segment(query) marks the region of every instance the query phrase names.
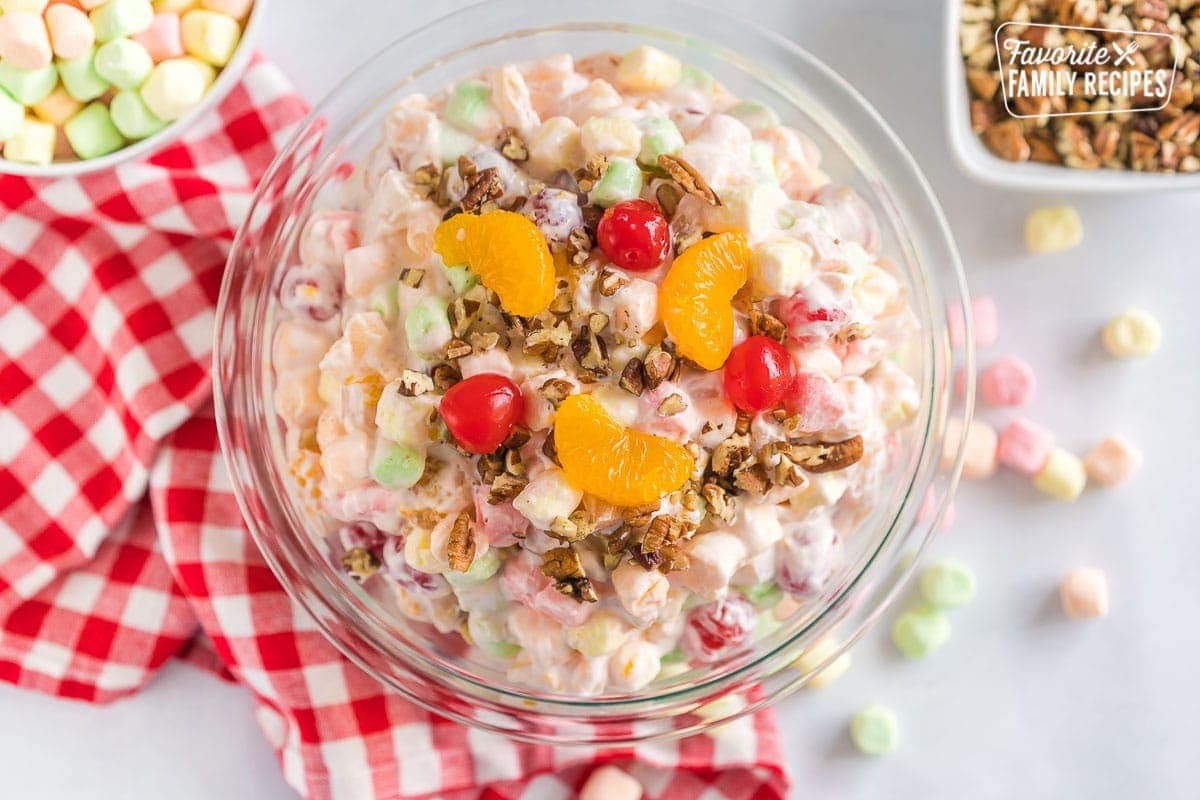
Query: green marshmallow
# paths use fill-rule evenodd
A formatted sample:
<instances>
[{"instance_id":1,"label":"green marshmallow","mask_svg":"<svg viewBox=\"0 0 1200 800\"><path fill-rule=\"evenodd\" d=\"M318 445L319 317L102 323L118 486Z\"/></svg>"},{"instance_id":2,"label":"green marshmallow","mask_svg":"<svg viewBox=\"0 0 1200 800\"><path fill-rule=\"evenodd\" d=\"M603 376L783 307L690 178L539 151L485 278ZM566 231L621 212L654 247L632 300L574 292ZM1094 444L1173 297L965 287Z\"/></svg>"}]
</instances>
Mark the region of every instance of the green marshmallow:
<instances>
[{"instance_id":1,"label":"green marshmallow","mask_svg":"<svg viewBox=\"0 0 1200 800\"><path fill-rule=\"evenodd\" d=\"M74 152L82 159L91 159L116 151L125 146L126 141L114 124L107 107L97 102L89 105L77 113L63 125L63 131Z\"/></svg>"},{"instance_id":2,"label":"green marshmallow","mask_svg":"<svg viewBox=\"0 0 1200 800\"><path fill-rule=\"evenodd\" d=\"M25 115L24 105L16 100L5 89L0 89L0 141L5 141L16 135L20 128Z\"/></svg>"},{"instance_id":3,"label":"green marshmallow","mask_svg":"<svg viewBox=\"0 0 1200 800\"><path fill-rule=\"evenodd\" d=\"M475 80L470 80L457 84L452 91L451 95L447 102L444 114L444 119L451 124L463 130L472 130L484 111L490 99L490 90L485 83Z\"/></svg>"},{"instance_id":4,"label":"green marshmallow","mask_svg":"<svg viewBox=\"0 0 1200 800\"><path fill-rule=\"evenodd\" d=\"M110 104L110 113L113 123L124 136L130 139L143 139L164 128L168 124L152 113L146 105L137 91L126 90L116 93Z\"/></svg>"},{"instance_id":5,"label":"green marshmallow","mask_svg":"<svg viewBox=\"0 0 1200 800\"><path fill-rule=\"evenodd\" d=\"M455 265L457 266L444 267L447 279L451 287L456 294L461 295L467 292L478 284L478 278L466 265Z\"/></svg>"},{"instance_id":6,"label":"green marshmallow","mask_svg":"<svg viewBox=\"0 0 1200 800\"><path fill-rule=\"evenodd\" d=\"M894 644L908 658L916 660L923 659L944 645L950 637L951 629L949 621L941 611L931 606L922 606L902 613L893 624L891 632Z\"/></svg>"},{"instance_id":7,"label":"green marshmallow","mask_svg":"<svg viewBox=\"0 0 1200 800\"><path fill-rule=\"evenodd\" d=\"M95 71L94 62L95 47L91 51L73 59L57 61L58 70L65 89L71 97L80 102L89 102L103 95L111 85Z\"/></svg>"},{"instance_id":8,"label":"green marshmallow","mask_svg":"<svg viewBox=\"0 0 1200 800\"><path fill-rule=\"evenodd\" d=\"M640 151L636 160L642 165L657 168L659 155L676 153L684 146L685 142L675 123L668 118L647 118L640 123L643 135Z\"/></svg>"},{"instance_id":9,"label":"green marshmallow","mask_svg":"<svg viewBox=\"0 0 1200 800\"><path fill-rule=\"evenodd\" d=\"M863 754L877 756L893 752L899 744L899 729L898 720L893 710L878 704L874 704L861 710L854 715L850 724L850 737L855 747Z\"/></svg>"},{"instance_id":10,"label":"green marshmallow","mask_svg":"<svg viewBox=\"0 0 1200 800\"><path fill-rule=\"evenodd\" d=\"M447 313L448 304L445 298L435 295L430 295L419 300L409 311L405 319L405 332L410 349L419 354L430 355L440 350L453 337Z\"/></svg>"},{"instance_id":11,"label":"green marshmallow","mask_svg":"<svg viewBox=\"0 0 1200 800\"><path fill-rule=\"evenodd\" d=\"M95 52L93 65L97 74L119 88L128 90L137 89L146 79L153 68L153 60L144 46L130 39L118 38L100 45Z\"/></svg>"},{"instance_id":12,"label":"green marshmallow","mask_svg":"<svg viewBox=\"0 0 1200 800\"><path fill-rule=\"evenodd\" d=\"M389 488L397 489L410 487L416 484L423 474L425 466L425 457L415 448L407 445L393 444L383 448L378 454L372 467L372 476L379 483Z\"/></svg>"},{"instance_id":13,"label":"green marshmallow","mask_svg":"<svg viewBox=\"0 0 1200 800\"><path fill-rule=\"evenodd\" d=\"M680 83L696 89L706 94L710 94L713 92L715 83L713 77L707 71L691 65L684 65L681 71L680 79Z\"/></svg>"},{"instance_id":14,"label":"green marshmallow","mask_svg":"<svg viewBox=\"0 0 1200 800\"><path fill-rule=\"evenodd\" d=\"M91 11L89 17L95 32L96 40L102 43L141 32L149 28L153 21L154 11L150 0L110 0Z\"/></svg>"},{"instance_id":15,"label":"green marshmallow","mask_svg":"<svg viewBox=\"0 0 1200 800\"><path fill-rule=\"evenodd\" d=\"M641 193L643 180L641 170L633 160L625 158L612 158L600 180L596 183L589 194L589 199L593 204L606 208L624 200L638 197Z\"/></svg>"},{"instance_id":16,"label":"green marshmallow","mask_svg":"<svg viewBox=\"0 0 1200 800\"><path fill-rule=\"evenodd\" d=\"M58 81L58 72L53 64L41 69L27 70L15 67L6 61L0 61L0 85L12 98L26 106L31 106L40 102L52 93Z\"/></svg>"},{"instance_id":17,"label":"green marshmallow","mask_svg":"<svg viewBox=\"0 0 1200 800\"><path fill-rule=\"evenodd\" d=\"M753 586L741 586L737 589L753 604L760 609L772 608L782 599L782 591L774 581L767 581Z\"/></svg>"},{"instance_id":18,"label":"green marshmallow","mask_svg":"<svg viewBox=\"0 0 1200 800\"><path fill-rule=\"evenodd\" d=\"M466 155L479 147L476 140L451 125L441 124L438 129L439 152L442 165L447 166L455 164L460 156Z\"/></svg>"},{"instance_id":19,"label":"green marshmallow","mask_svg":"<svg viewBox=\"0 0 1200 800\"><path fill-rule=\"evenodd\" d=\"M502 562L500 555L496 548L490 548L481 555L476 556L468 570L464 572L449 571L443 574L449 584L456 588L477 585L487 580L497 573Z\"/></svg>"},{"instance_id":20,"label":"green marshmallow","mask_svg":"<svg viewBox=\"0 0 1200 800\"><path fill-rule=\"evenodd\" d=\"M956 608L970 601L974 597L976 590L976 579L974 573L967 565L952 559L943 559L927 567L921 575L918 584L921 595L931 604L940 608Z\"/></svg>"},{"instance_id":21,"label":"green marshmallow","mask_svg":"<svg viewBox=\"0 0 1200 800\"><path fill-rule=\"evenodd\" d=\"M780 121L774 110L757 101L747 100L739 103L726 112L740 121L753 131L778 125Z\"/></svg>"},{"instance_id":22,"label":"green marshmallow","mask_svg":"<svg viewBox=\"0 0 1200 800\"><path fill-rule=\"evenodd\" d=\"M759 177L760 181L774 184L778 184L778 175L776 171L773 149L767 143L755 141L751 144L750 153L750 159L752 167Z\"/></svg>"},{"instance_id":23,"label":"green marshmallow","mask_svg":"<svg viewBox=\"0 0 1200 800\"><path fill-rule=\"evenodd\" d=\"M679 648L675 648L662 656L660 660L662 664L670 664L683 662L687 660L686 654Z\"/></svg>"},{"instance_id":24,"label":"green marshmallow","mask_svg":"<svg viewBox=\"0 0 1200 800\"><path fill-rule=\"evenodd\" d=\"M507 660L513 658L521 651L521 647L509 641L499 641L497 642L485 642L479 643L480 649L488 655L496 659Z\"/></svg>"},{"instance_id":25,"label":"green marshmallow","mask_svg":"<svg viewBox=\"0 0 1200 800\"><path fill-rule=\"evenodd\" d=\"M398 316L398 285L393 284L379 287L373 291L369 297L370 307L382 317L386 323L390 324Z\"/></svg>"}]
</instances>

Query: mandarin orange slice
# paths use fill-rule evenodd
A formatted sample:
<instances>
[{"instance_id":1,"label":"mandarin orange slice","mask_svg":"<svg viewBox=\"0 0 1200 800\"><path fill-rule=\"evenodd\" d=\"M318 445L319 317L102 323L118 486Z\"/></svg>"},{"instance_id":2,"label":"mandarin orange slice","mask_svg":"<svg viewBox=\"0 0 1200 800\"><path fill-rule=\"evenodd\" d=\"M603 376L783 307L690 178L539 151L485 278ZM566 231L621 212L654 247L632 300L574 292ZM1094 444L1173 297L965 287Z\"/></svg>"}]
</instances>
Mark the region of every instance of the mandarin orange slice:
<instances>
[{"instance_id":1,"label":"mandarin orange slice","mask_svg":"<svg viewBox=\"0 0 1200 800\"><path fill-rule=\"evenodd\" d=\"M568 481L576 488L617 506L630 507L648 504L683 486L694 468L694 457L681 445L665 438L626 428L613 419L598 400L591 395L571 395L559 405L555 419L554 439L558 457Z\"/></svg>"},{"instance_id":2,"label":"mandarin orange slice","mask_svg":"<svg viewBox=\"0 0 1200 800\"><path fill-rule=\"evenodd\" d=\"M749 274L751 251L742 232L726 232L700 240L674 259L659 289L659 311L668 335L675 341L678 353L708 370L715 370L721 367L731 351L734 333L733 297L745 283Z\"/></svg>"},{"instance_id":3,"label":"mandarin orange slice","mask_svg":"<svg viewBox=\"0 0 1200 800\"><path fill-rule=\"evenodd\" d=\"M448 266L467 264L479 277L484 286L496 292L505 311L520 316L533 316L546 309L555 295L555 267L549 248L541 232L531 220L514 212L497 210L478 215L460 213L440 223L434 234L434 249Z\"/></svg>"}]
</instances>

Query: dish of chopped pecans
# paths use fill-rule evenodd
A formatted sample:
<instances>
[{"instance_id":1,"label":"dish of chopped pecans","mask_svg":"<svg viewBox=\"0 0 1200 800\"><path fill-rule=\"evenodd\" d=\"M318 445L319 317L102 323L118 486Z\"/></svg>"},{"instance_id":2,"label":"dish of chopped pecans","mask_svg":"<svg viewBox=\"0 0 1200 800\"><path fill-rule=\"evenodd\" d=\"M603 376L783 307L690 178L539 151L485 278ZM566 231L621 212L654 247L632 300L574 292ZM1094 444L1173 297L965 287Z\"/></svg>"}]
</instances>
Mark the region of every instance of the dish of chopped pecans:
<instances>
[{"instance_id":1,"label":"dish of chopped pecans","mask_svg":"<svg viewBox=\"0 0 1200 800\"><path fill-rule=\"evenodd\" d=\"M1200 0L963 0L959 37L969 96L971 127L992 154L1009 161L1043 163L1087 170L1106 169L1169 173L1200 172L1200 99L1194 88L1200 85ZM1145 93L1129 97L1087 96L1082 92L1070 97L1015 98L1012 106L1023 118L1011 116L1005 106L996 49L997 29L1001 48L1007 39L1018 36L1038 47L1073 46L1081 51L1091 46L1123 49L1135 42L1136 48L1123 70L1171 69L1173 59L1178 66L1167 104ZM1041 27L1035 24L1105 29L1088 31ZM1160 34L1169 34L1175 39L1174 54L1169 40ZM1051 69L1045 64L1027 70Z\"/></svg>"}]
</instances>

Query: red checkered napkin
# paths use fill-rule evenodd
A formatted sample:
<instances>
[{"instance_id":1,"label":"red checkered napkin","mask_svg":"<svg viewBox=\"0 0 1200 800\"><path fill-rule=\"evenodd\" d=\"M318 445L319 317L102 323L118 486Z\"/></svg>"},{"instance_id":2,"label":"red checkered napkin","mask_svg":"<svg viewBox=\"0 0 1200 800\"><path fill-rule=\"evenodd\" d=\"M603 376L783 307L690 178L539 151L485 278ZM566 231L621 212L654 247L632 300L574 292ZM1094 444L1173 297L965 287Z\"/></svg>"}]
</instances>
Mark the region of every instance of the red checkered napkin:
<instances>
[{"instance_id":1,"label":"red checkered napkin","mask_svg":"<svg viewBox=\"0 0 1200 800\"><path fill-rule=\"evenodd\" d=\"M779 798L788 786L773 721L766 712L734 723L717 735L623 749L557 748L520 744L440 719L384 689L340 656L280 588L243 528L218 449L210 399L209 369L214 307L227 248L260 176L305 109L275 66L256 58L240 86L181 142L147 160L94 176L50 182L0 176L0 602L0 679L61 696L104 702L138 690L170 656L202 661L215 652L223 669L255 693L260 724L277 752L287 781L308 797L347 800L434 796L452 798L568 798L598 762L625 762L655 798Z\"/></svg>"}]
</instances>

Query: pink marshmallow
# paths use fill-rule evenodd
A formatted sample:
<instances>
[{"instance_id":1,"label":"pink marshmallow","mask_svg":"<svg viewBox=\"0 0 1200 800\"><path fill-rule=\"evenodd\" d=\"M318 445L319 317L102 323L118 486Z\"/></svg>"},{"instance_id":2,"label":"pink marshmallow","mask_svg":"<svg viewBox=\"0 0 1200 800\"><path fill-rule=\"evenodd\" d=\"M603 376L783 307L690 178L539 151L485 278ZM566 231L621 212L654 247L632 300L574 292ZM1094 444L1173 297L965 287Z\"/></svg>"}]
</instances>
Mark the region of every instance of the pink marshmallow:
<instances>
[{"instance_id":1,"label":"pink marshmallow","mask_svg":"<svg viewBox=\"0 0 1200 800\"><path fill-rule=\"evenodd\" d=\"M1142 453L1122 435L1114 434L1101 441L1089 452L1084 461L1089 478L1105 486L1115 486L1127 480L1141 468L1143 461Z\"/></svg>"},{"instance_id":2,"label":"pink marshmallow","mask_svg":"<svg viewBox=\"0 0 1200 800\"><path fill-rule=\"evenodd\" d=\"M184 51L180 30L180 19L178 15L173 13L159 13L154 15L150 27L130 37L145 48L155 63L168 59L184 56Z\"/></svg>"},{"instance_id":3,"label":"pink marshmallow","mask_svg":"<svg viewBox=\"0 0 1200 800\"><path fill-rule=\"evenodd\" d=\"M55 56L64 59L72 59L82 56L90 50L95 40L94 30L86 13L74 6L63 3L55 3L45 11L45 23L48 29L50 42Z\"/></svg>"},{"instance_id":4,"label":"pink marshmallow","mask_svg":"<svg viewBox=\"0 0 1200 800\"><path fill-rule=\"evenodd\" d=\"M1079 567L1068 573L1060 585L1059 591L1062 608L1069 617L1077 619L1090 619L1106 617L1109 611L1109 594L1106 574L1102 570L1092 567Z\"/></svg>"},{"instance_id":5,"label":"pink marshmallow","mask_svg":"<svg viewBox=\"0 0 1200 800\"><path fill-rule=\"evenodd\" d=\"M580 791L579 800L637 800L643 796L643 788L637 780L627 773L613 765L604 765L593 771Z\"/></svg>"},{"instance_id":6,"label":"pink marshmallow","mask_svg":"<svg viewBox=\"0 0 1200 800\"><path fill-rule=\"evenodd\" d=\"M1029 476L1037 475L1045 466L1054 443L1053 435L1050 431L1023 417L1018 417L1010 422L999 435L997 450L997 456L1000 463L1016 472Z\"/></svg>"},{"instance_id":7,"label":"pink marshmallow","mask_svg":"<svg viewBox=\"0 0 1200 800\"><path fill-rule=\"evenodd\" d=\"M15 67L26 70L40 70L50 65L53 57L50 42L44 21L40 15L26 11L10 11L0 16L0 59L9 62Z\"/></svg>"},{"instance_id":8,"label":"pink marshmallow","mask_svg":"<svg viewBox=\"0 0 1200 800\"><path fill-rule=\"evenodd\" d=\"M999 336L997 308L994 299L987 295L971 297L970 304L975 345L976 349L989 347L995 344ZM947 323L951 345L956 348L962 348L965 343L965 327L962 310L959 306L948 306L947 311Z\"/></svg>"},{"instance_id":9,"label":"pink marshmallow","mask_svg":"<svg viewBox=\"0 0 1200 800\"><path fill-rule=\"evenodd\" d=\"M225 14L239 20L243 19L248 14L254 0L201 0L199 5L203 8Z\"/></svg>"},{"instance_id":10,"label":"pink marshmallow","mask_svg":"<svg viewBox=\"0 0 1200 800\"><path fill-rule=\"evenodd\" d=\"M1024 359L1010 355L1001 357L991 364L980 376L978 384L979 394L984 402L993 406L1017 407L1026 405L1031 401L1036 390L1036 377L1033 369Z\"/></svg>"}]
</instances>

